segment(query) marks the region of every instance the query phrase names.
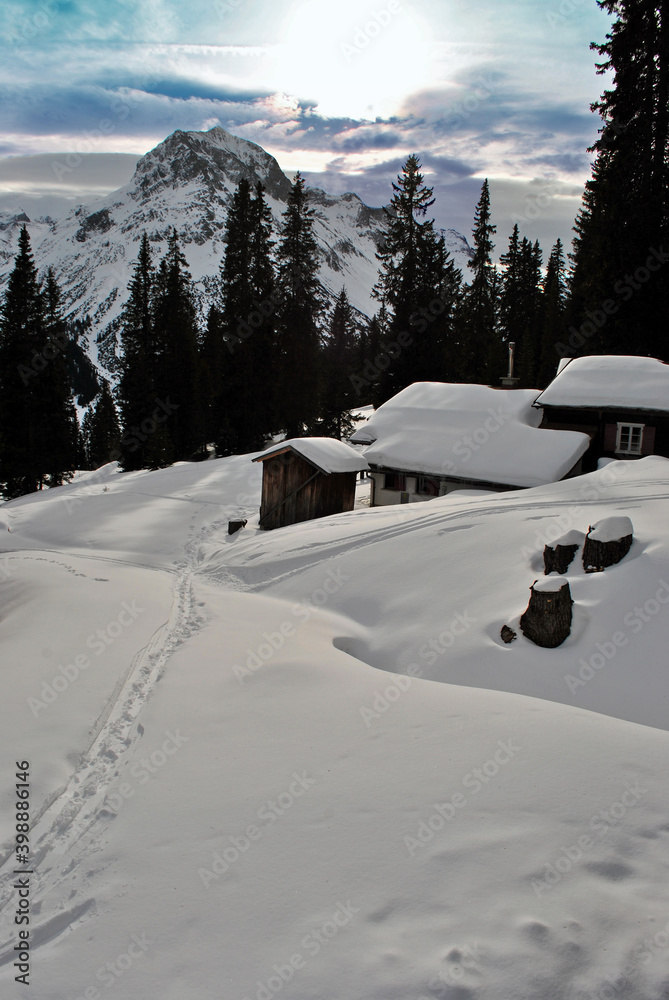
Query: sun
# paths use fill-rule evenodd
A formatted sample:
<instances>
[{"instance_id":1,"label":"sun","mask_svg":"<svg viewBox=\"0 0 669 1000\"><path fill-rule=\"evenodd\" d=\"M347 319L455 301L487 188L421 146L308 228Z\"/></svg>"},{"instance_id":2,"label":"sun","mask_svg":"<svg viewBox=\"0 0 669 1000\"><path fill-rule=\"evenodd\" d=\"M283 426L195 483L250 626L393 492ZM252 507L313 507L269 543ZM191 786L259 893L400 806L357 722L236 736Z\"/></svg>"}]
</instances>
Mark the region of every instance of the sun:
<instances>
[{"instance_id":1,"label":"sun","mask_svg":"<svg viewBox=\"0 0 669 1000\"><path fill-rule=\"evenodd\" d=\"M432 59L428 24L402 0L339 0L335 8L328 0L303 0L293 6L284 24L280 42L275 51L274 75L277 89L315 104L319 113L325 117L386 118L398 112L408 94L424 88L430 80Z\"/></svg>"}]
</instances>

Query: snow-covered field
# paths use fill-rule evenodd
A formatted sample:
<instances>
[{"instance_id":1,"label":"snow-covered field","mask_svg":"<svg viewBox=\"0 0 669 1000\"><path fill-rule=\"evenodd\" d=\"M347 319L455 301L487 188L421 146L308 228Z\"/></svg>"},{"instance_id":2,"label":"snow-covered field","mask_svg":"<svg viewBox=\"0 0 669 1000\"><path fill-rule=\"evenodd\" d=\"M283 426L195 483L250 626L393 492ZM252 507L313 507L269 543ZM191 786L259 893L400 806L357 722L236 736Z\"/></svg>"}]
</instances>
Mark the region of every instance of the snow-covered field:
<instances>
[{"instance_id":1,"label":"snow-covered field","mask_svg":"<svg viewBox=\"0 0 669 1000\"><path fill-rule=\"evenodd\" d=\"M185 1000L425 1000L658 1000L669 995L669 872L667 643L669 639L669 461L657 458L614 464L586 477L515 493L459 496L409 506L366 509L269 533L256 531L261 469L246 456L146 473L119 474L114 467L0 507L2 789L0 950L2 995L48 1000ZM577 560L566 573L575 603L573 635L557 650L538 649L521 635L509 646L499 638L502 624L515 628L539 574L544 543L608 516L630 516L636 536L628 557L603 573L586 575ZM14 983L19 894L14 853L15 761L29 761L32 811L30 986ZM227 521L248 516L246 529L228 537Z\"/></svg>"}]
</instances>

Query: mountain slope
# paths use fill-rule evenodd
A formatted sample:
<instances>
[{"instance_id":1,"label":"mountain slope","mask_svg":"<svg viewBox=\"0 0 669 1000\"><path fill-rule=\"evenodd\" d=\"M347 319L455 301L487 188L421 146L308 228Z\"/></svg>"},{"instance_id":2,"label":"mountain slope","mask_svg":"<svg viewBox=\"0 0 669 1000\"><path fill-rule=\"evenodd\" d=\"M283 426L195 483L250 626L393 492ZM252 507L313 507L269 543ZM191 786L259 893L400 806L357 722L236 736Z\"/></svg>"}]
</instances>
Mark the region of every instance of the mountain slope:
<instances>
[{"instance_id":1,"label":"mountain slope","mask_svg":"<svg viewBox=\"0 0 669 1000\"><path fill-rule=\"evenodd\" d=\"M213 292L225 247L223 238L228 202L241 177L264 184L277 229L292 185L274 158L261 147L217 127L207 132L175 132L138 161L134 175L127 185L86 206L80 205L61 219L29 220L26 214L0 216L0 290L12 268L20 225L28 224L37 265L42 270L52 266L61 285L68 311L72 317L92 317L91 342L99 341L99 356L92 359L112 369L119 315L124 302L142 231L146 230L159 258L164 252L169 229L176 227L191 269L202 308ZM384 209L367 207L353 192L333 197L318 189L309 189L309 199L316 213L315 232L321 255L321 280L332 297L345 285L353 305L367 316L375 309L370 293L379 273L375 254L384 229ZM465 239L451 229L445 234L450 249L462 269L471 252Z\"/></svg>"}]
</instances>

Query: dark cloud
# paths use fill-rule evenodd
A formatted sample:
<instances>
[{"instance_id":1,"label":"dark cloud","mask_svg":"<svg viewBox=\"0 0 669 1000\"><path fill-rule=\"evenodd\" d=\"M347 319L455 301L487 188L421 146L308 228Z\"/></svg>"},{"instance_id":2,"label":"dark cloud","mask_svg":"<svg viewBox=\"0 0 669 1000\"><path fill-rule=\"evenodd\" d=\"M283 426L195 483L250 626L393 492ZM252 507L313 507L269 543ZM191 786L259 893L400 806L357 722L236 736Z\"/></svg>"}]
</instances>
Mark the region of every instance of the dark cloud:
<instances>
[{"instance_id":1,"label":"dark cloud","mask_svg":"<svg viewBox=\"0 0 669 1000\"><path fill-rule=\"evenodd\" d=\"M393 148L403 145L405 138L398 131L379 131L360 128L354 136L349 136L339 143L339 148L346 152L358 152L363 150L384 149Z\"/></svg>"}]
</instances>

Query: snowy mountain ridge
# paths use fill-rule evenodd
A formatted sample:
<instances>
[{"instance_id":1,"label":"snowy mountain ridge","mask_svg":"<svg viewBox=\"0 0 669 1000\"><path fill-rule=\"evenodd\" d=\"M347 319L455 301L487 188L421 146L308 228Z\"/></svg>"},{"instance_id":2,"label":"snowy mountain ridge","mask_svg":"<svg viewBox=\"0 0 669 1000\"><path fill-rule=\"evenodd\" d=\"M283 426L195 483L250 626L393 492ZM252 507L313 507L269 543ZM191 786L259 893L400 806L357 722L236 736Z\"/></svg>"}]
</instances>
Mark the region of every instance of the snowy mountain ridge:
<instances>
[{"instance_id":1,"label":"snowy mountain ridge","mask_svg":"<svg viewBox=\"0 0 669 1000\"><path fill-rule=\"evenodd\" d=\"M164 253L169 230L175 226L192 273L200 305L204 308L215 289L220 263L225 254L224 231L229 201L242 176L253 185L262 181L277 229L292 185L274 157L257 145L217 126L206 132L176 131L139 160L130 183L87 205L78 205L62 218L30 220L24 211L17 214L0 213L0 291L4 287L16 256L19 229L25 224L30 234L35 260L41 273L51 265L62 288L68 316L81 319L88 315L92 320L90 351L94 363L113 367L118 321L137 254L142 231L146 230L159 258ZM345 285L353 306L368 316L376 309L370 294L379 274L376 252L382 237L385 219L383 208L370 208L354 193L332 196L317 188L307 189L315 213L315 234L321 253L321 283L334 298ZM472 252L465 238L453 230L445 232L448 247L462 271Z\"/></svg>"}]
</instances>

